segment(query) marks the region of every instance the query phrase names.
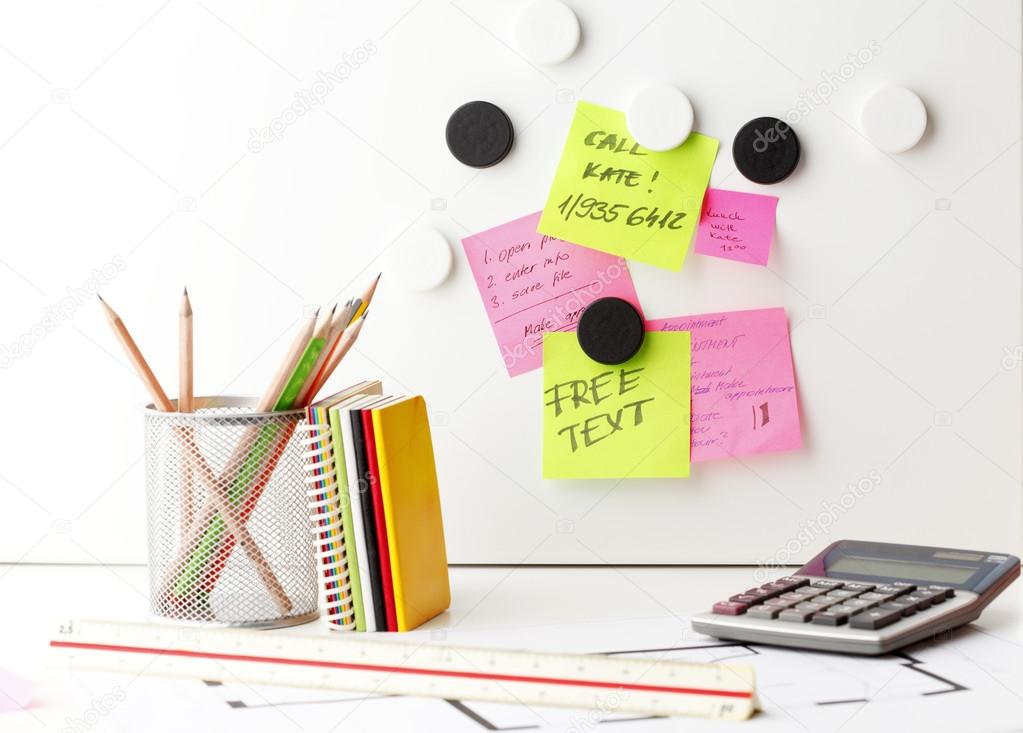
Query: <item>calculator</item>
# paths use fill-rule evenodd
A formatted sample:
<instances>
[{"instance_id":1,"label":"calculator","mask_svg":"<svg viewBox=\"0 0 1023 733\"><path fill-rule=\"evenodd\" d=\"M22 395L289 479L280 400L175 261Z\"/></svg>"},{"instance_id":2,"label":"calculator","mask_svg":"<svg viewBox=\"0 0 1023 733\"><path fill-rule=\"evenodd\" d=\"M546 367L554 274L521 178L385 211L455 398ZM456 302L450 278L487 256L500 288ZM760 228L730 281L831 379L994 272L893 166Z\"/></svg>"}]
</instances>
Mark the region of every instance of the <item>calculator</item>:
<instances>
[{"instance_id":1,"label":"calculator","mask_svg":"<svg viewBox=\"0 0 1023 733\"><path fill-rule=\"evenodd\" d=\"M973 621L998 594L1020 575L1020 559L1010 554L871 542L844 540L833 543L795 573L738 593L713 605L711 612L695 616L691 621L694 630L719 638L801 648L872 655L882 654Z\"/></svg>"}]
</instances>

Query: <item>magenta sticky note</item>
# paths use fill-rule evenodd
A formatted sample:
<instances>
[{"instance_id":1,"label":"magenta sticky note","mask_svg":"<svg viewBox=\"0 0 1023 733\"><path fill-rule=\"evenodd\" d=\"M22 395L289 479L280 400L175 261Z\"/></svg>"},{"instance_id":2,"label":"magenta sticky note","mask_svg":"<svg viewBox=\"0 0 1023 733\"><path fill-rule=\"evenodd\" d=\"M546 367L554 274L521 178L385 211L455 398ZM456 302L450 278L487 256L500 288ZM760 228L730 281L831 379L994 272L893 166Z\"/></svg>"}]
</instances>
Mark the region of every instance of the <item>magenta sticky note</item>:
<instances>
[{"instance_id":1,"label":"magenta sticky note","mask_svg":"<svg viewBox=\"0 0 1023 733\"><path fill-rule=\"evenodd\" d=\"M802 440L787 317L783 308L764 309L713 313L646 321L647 331L691 331L692 444L691 461L696 462L760 453L787 451L801 448Z\"/></svg>"},{"instance_id":2,"label":"magenta sticky note","mask_svg":"<svg viewBox=\"0 0 1023 733\"><path fill-rule=\"evenodd\" d=\"M541 213L537 212L462 239L462 243L509 375L514 376L541 367L543 334L548 331L574 331L580 314L588 304L599 298L616 296L641 309L626 262L619 257L537 233L536 229Z\"/></svg>"},{"instance_id":3,"label":"magenta sticky note","mask_svg":"<svg viewBox=\"0 0 1023 733\"><path fill-rule=\"evenodd\" d=\"M701 215L695 239L695 251L701 254L766 266L775 230L777 197L718 189L708 188L705 194Z\"/></svg>"}]
</instances>

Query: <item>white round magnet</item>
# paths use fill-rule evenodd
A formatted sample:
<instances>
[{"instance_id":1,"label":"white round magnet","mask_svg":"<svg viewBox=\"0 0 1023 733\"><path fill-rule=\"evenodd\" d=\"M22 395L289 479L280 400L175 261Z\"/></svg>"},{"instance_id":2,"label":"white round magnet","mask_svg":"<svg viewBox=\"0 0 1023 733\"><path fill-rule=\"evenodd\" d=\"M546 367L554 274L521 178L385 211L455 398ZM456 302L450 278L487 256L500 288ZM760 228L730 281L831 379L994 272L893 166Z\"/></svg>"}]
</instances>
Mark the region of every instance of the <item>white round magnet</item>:
<instances>
[{"instance_id":1,"label":"white round magnet","mask_svg":"<svg viewBox=\"0 0 1023 733\"><path fill-rule=\"evenodd\" d=\"M626 121L631 135L642 146L655 151L664 151L672 149L683 143L692 131L694 116L692 105L684 93L671 85L658 85L647 88L634 97L627 110Z\"/></svg>"},{"instance_id":2,"label":"white round magnet","mask_svg":"<svg viewBox=\"0 0 1023 733\"><path fill-rule=\"evenodd\" d=\"M889 153L900 153L908 150L919 142L927 128L927 111L921 99L912 91L903 87L888 87L877 92L867 99L861 111L861 127L867 138L882 151Z\"/></svg>"},{"instance_id":3,"label":"white round magnet","mask_svg":"<svg viewBox=\"0 0 1023 733\"><path fill-rule=\"evenodd\" d=\"M558 0L536 0L527 5L520 11L513 24L512 31L512 41L514 46L526 59L535 64L551 65L563 62L571 56L577 48L580 37L580 28L577 16L568 6Z\"/></svg>"},{"instance_id":4,"label":"white round magnet","mask_svg":"<svg viewBox=\"0 0 1023 733\"><path fill-rule=\"evenodd\" d=\"M453 257L448 241L437 230L427 227L420 227L406 234L390 247L385 259L385 267L388 279L396 282L407 290L416 291L426 291L437 287L446 279L451 269Z\"/></svg>"}]
</instances>

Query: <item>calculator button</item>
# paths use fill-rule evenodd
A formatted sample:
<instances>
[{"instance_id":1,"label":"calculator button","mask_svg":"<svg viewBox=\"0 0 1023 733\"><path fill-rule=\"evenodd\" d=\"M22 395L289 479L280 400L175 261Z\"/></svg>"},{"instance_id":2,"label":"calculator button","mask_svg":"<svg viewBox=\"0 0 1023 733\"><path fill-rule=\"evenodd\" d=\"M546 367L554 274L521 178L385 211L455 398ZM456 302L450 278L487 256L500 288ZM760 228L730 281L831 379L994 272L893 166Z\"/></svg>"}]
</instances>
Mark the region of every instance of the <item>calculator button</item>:
<instances>
[{"instance_id":1,"label":"calculator button","mask_svg":"<svg viewBox=\"0 0 1023 733\"><path fill-rule=\"evenodd\" d=\"M923 611L931 606L931 599L930 597L920 593L914 592L901 597L897 600L908 603L913 603L917 610Z\"/></svg>"},{"instance_id":2,"label":"calculator button","mask_svg":"<svg viewBox=\"0 0 1023 733\"><path fill-rule=\"evenodd\" d=\"M895 584L886 584L882 585L878 585L874 590L875 593L879 593L891 595L898 595L909 591L905 588Z\"/></svg>"},{"instance_id":3,"label":"calculator button","mask_svg":"<svg viewBox=\"0 0 1023 733\"><path fill-rule=\"evenodd\" d=\"M913 593L928 600L932 606L945 601L945 596L943 592L939 592L928 589L919 589Z\"/></svg>"},{"instance_id":4,"label":"calculator button","mask_svg":"<svg viewBox=\"0 0 1023 733\"><path fill-rule=\"evenodd\" d=\"M954 588L937 585L930 585L926 588L936 593L943 594L945 599L949 599L955 597L955 592Z\"/></svg>"},{"instance_id":5,"label":"calculator button","mask_svg":"<svg viewBox=\"0 0 1023 733\"><path fill-rule=\"evenodd\" d=\"M758 597L762 599L772 598L775 594L764 590L760 588L751 588L741 595L746 595Z\"/></svg>"},{"instance_id":6,"label":"calculator button","mask_svg":"<svg viewBox=\"0 0 1023 733\"><path fill-rule=\"evenodd\" d=\"M810 580L808 578L800 576L785 576L787 577L780 578L774 582L784 583L793 588L801 587L809 584Z\"/></svg>"},{"instance_id":7,"label":"calculator button","mask_svg":"<svg viewBox=\"0 0 1023 733\"><path fill-rule=\"evenodd\" d=\"M760 605L750 608L746 615L747 617L765 619L776 619L783 608L775 606Z\"/></svg>"},{"instance_id":8,"label":"calculator button","mask_svg":"<svg viewBox=\"0 0 1023 733\"><path fill-rule=\"evenodd\" d=\"M722 601L714 604L712 609L712 613L720 615L740 615L746 612L748 608L747 604L731 601Z\"/></svg>"},{"instance_id":9,"label":"calculator button","mask_svg":"<svg viewBox=\"0 0 1023 733\"><path fill-rule=\"evenodd\" d=\"M779 594L786 592L790 590L790 586L774 581L776 582L769 582L762 585L761 588L772 593Z\"/></svg>"},{"instance_id":10,"label":"calculator button","mask_svg":"<svg viewBox=\"0 0 1023 733\"><path fill-rule=\"evenodd\" d=\"M794 591L794 592L799 594L808 599L823 595L828 592L825 588L804 587Z\"/></svg>"},{"instance_id":11,"label":"calculator button","mask_svg":"<svg viewBox=\"0 0 1023 733\"><path fill-rule=\"evenodd\" d=\"M829 579L815 579L810 584L811 586L817 588L823 588L827 590L834 590L843 587L843 582Z\"/></svg>"},{"instance_id":12,"label":"calculator button","mask_svg":"<svg viewBox=\"0 0 1023 733\"><path fill-rule=\"evenodd\" d=\"M842 603L843 605L853 610L850 613L857 613L864 610L875 607L879 603L875 601L865 600L860 597L848 599Z\"/></svg>"},{"instance_id":13,"label":"calculator button","mask_svg":"<svg viewBox=\"0 0 1023 733\"><path fill-rule=\"evenodd\" d=\"M893 610L898 610L904 616L911 616L917 612L917 607L915 603L909 602L900 599L881 604L880 609Z\"/></svg>"},{"instance_id":14,"label":"calculator button","mask_svg":"<svg viewBox=\"0 0 1023 733\"><path fill-rule=\"evenodd\" d=\"M802 623L809 621L816 611L812 610L800 610L793 608L791 609L787 609L781 612L778 617L778 620L783 621Z\"/></svg>"},{"instance_id":15,"label":"calculator button","mask_svg":"<svg viewBox=\"0 0 1023 733\"><path fill-rule=\"evenodd\" d=\"M872 591L875 587L875 585L855 582L851 583L845 583L842 589L853 591L857 593L862 593Z\"/></svg>"},{"instance_id":16,"label":"calculator button","mask_svg":"<svg viewBox=\"0 0 1023 733\"><path fill-rule=\"evenodd\" d=\"M792 601L797 603L806 600L807 597L800 593L796 592L787 592L778 597L778 598L782 600Z\"/></svg>"},{"instance_id":17,"label":"calculator button","mask_svg":"<svg viewBox=\"0 0 1023 733\"><path fill-rule=\"evenodd\" d=\"M831 604L811 602L803 602L794 606L794 609L798 611L805 611L813 613L827 609Z\"/></svg>"},{"instance_id":18,"label":"calculator button","mask_svg":"<svg viewBox=\"0 0 1023 733\"><path fill-rule=\"evenodd\" d=\"M845 624L849 619L851 615L847 612L841 612L837 610L840 607L835 607L816 613L812 618L812 623L835 626Z\"/></svg>"},{"instance_id":19,"label":"calculator button","mask_svg":"<svg viewBox=\"0 0 1023 733\"><path fill-rule=\"evenodd\" d=\"M729 601L746 604L748 606L756 605L762 602L764 598L748 594L741 594L735 595L729 598Z\"/></svg>"},{"instance_id":20,"label":"calculator button","mask_svg":"<svg viewBox=\"0 0 1023 733\"><path fill-rule=\"evenodd\" d=\"M911 583L899 581L894 581L890 584L903 589L903 592L911 592L916 590L917 586Z\"/></svg>"},{"instance_id":21,"label":"calculator button","mask_svg":"<svg viewBox=\"0 0 1023 733\"><path fill-rule=\"evenodd\" d=\"M870 630L883 628L899 620L902 616L902 612L897 609L891 609L875 608L860 613L852 617L849 623L851 628L864 629Z\"/></svg>"},{"instance_id":22,"label":"calculator button","mask_svg":"<svg viewBox=\"0 0 1023 733\"><path fill-rule=\"evenodd\" d=\"M862 600L868 601L876 605L894 599L897 595L893 593L883 593L875 591L862 594L858 598Z\"/></svg>"},{"instance_id":23,"label":"calculator button","mask_svg":"<svg viewBox=\"0 0 1023 733\"><path fill-rule=\"evenodd\" d=\"M857 591L848 590L847 587L839 590L829 591L825 596L838 600L843 600L851 598L857 595Z\"/></svg>"},{"instance_id":24,"label":"calculator button","mask_svg":"<svg viewBox=\"0 0 1023 733\"><path fill-rule=\"evenodd\" d=\"M797 603L793 601L789 601L778 598L771 598L764 601L762 605L783 609L790 608Z\"/></svg>"}]
</instances>

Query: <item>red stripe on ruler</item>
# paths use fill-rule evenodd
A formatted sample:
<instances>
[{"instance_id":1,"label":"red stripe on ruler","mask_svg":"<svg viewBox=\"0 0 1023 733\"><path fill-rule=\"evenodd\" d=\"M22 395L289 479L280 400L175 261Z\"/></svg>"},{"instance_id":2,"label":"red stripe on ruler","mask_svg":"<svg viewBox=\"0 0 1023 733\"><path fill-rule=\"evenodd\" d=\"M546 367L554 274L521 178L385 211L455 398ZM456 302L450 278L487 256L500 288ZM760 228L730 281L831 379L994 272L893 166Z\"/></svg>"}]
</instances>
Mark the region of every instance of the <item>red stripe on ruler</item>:
<instances>
[{"instance_id":1,"label":"red stripe on ruler","mask_svg":"<svg viewBox=\"0 0 1023 733\"><path fill-rule=\"evenodd\" d=\"M630 690L635 691L750 699L753 692L664 686L621 682L528 676L464 671L454 671L407 667L296 659L288 658L191 651L52 640L50 647L116 652L143 653L181 657L278 664L403 674L529 683Z\"/></svg>"}]
</instances>

